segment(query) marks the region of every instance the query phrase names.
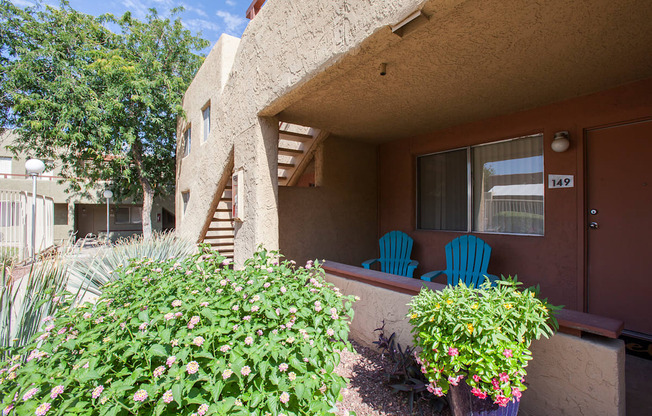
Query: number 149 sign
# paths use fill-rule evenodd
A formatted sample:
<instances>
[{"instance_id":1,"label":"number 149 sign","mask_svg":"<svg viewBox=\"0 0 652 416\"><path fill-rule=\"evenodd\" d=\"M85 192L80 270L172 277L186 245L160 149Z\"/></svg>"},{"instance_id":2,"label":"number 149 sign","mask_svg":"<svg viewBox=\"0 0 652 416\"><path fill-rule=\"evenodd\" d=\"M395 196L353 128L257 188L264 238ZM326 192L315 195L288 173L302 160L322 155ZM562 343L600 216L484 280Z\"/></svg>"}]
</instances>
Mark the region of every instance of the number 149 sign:
<instances>
[{"instance_id":1,"label":"number 149 sign","mask_svg":"<svg viewBox=\"0 0 652 416\"><path fill-rule=\"evenodd\" d=\"M574 175L554 175L550 174L548 177L548 188L552 189L559 188L570 188L574 187Z\"/></svg>"}]
</instances>

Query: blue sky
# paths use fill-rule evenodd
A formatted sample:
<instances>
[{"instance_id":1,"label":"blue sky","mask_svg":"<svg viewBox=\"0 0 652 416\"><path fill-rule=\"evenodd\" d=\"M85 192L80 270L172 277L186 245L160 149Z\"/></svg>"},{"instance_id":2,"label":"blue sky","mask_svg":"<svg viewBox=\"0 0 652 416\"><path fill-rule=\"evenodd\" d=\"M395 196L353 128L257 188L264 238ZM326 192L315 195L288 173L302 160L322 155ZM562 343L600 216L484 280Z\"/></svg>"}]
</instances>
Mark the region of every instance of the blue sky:
<instances>
[{"instance_id":1,"label":"blue sky","mask_svg":"<svg viewBox=\"0 0 652 416\"><path fill-rule=\"evenodd\" d=\"M69 0L70 5L76 10L93 15L109 13L119 16L130 10L133 16L140 19L144 18L150 8L156 8L160 15L165 15L171 9L178 6L182 6L186 9L181 15L181 19L186 27L194 33L201 32L203 38L211 42L211 47L216 42L221 34L226 33L240 38L248 22L245 15L252 0ZM22 7L31 6L36 2L28 0L10 0L16 5ZM59 6L59 0L45 0L44 3L55 6Z\"/></svg>"}]
</instances>

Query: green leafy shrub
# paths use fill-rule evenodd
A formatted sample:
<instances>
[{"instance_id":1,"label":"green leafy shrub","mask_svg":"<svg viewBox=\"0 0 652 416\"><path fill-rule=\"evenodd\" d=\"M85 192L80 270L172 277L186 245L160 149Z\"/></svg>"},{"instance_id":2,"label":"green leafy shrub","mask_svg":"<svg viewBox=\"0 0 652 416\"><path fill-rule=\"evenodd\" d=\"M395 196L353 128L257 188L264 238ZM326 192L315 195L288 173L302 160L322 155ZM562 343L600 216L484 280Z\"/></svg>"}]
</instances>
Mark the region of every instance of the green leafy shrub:
<instances>
[{"instance_id":1,"label":"green leafy shrub","mask_svg":"<svg viewBox=\"0 0 652 416\"><path fill-rule=\"evenodd\" d=\"M204 247L201 253L184 260L138 260L117 271L118 279L105 285L98 303L75 308L66 303L50 321L44 331L16 356L0 364L0 395L3 407L18 415L179 415L302 415L331 414L346 380L333 372L340 359L337 350L351 346L347 341L352 300L324 282L322 268L311 263L298 268L288 261L279 262L276 253L260 251L247 261L243 270L231 270L224 258Z\"/></svg>"},{"instance_id":2,"label":"green leafy shrub","mask_svg":"<svg viewBox=\"0 0 652 416\"><path fill-rule=\"evenodd\" d=\"M538 288L531 288L519 291L517 286L522 284L514 278L501 279L494 288L488 282L476 289L466 287L462 282L458 287L448 286L443 290L435 292L424 288L419 295L414 297L410 305L410 320L417 345L422 349L418 355L422 371L430 381L429 391L439 396L446 394L450 385L457 386L464 378L475 396L481 399L489 397L498 405L505 406L513 398L518 400L526 387L523 383L526 373L525 368L532 357L529 348L532 340L553 335L558 324L550 312L560 308L537 298Z\"/></svg>"}]
</instances>

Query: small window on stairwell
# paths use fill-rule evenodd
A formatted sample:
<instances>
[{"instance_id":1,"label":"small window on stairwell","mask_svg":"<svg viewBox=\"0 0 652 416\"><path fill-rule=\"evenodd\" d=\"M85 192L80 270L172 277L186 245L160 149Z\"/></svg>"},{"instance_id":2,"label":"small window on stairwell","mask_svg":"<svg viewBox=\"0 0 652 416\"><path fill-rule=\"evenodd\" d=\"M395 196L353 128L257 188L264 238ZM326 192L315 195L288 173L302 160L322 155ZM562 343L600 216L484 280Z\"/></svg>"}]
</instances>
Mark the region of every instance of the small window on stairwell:
<instances>
[{"instance_id":1,"label":"small window on stairwell","mask_svg":"<svg viewBox=\"0 0 652 416\"><path fill-rule=\"evenodd\" d=\"M183 156L185 157L189 155L191 150L191 126L188 126L184 133L183 142L184 149L183 150Z\"/></svg>"},{"instance_id":2,"label":"small window on stairwell","mask_svg":"<svg viewBox=\"0 0 652 416\"><path fill-rule=\"evenodd\" d=\"M202 126L202 142L206 142L208 140L211 128L211 122L210 118L211 112L210 102L209 102L202 111L202 117L203 121Z\"/></svg>"},{"instance_id":3,"label":"small window on stairwell","mask_svg":"<svg viewBox=\"0 0 652 416\"><path fill-rule=\"evenodd\" d=\"M182 215L185 216L186 211L189 201L190 196L190 192L188 191L186 191L181 193L182 201Z\"/></svg>"}]
</instances>

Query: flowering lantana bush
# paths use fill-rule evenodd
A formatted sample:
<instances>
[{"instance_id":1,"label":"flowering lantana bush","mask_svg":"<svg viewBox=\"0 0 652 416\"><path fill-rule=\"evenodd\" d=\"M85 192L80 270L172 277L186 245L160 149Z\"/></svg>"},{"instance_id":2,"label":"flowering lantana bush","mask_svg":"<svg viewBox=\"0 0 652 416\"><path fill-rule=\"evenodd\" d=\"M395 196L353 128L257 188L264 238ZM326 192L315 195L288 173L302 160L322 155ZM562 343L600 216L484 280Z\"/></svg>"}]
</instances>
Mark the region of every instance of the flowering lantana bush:
<instances>
[{"instance_id":1,"label":"flowering lantana bush","mask_svg":"<svg viewBox=\"0 0 652 416\"><path fill-rule=\"evenodd\" d=\"M333 372L340 359L337 349L352 348L347 341L352 299L342 295L322 278L323 272L317 263L298 268L288 261L279 262L276 254L260 250L240 271L231 270L225 258L205 249L192 258L178 262L173 259L161 262L141 259L117 271L120 278L104 287L102 296L96 304L75 308L65 301L57 315L48 318L44 331L36 336L31 344L15 352L10 360L0 363L0 410L5 415L155 415L298 415L331 414L346 380Z\"/></svg>"},{"instance_id":2,"label":"flowering lantana bush","mask_svg":"<svg viewBox=\"0 0 652 416\"><path fill-rule=\"evenodd\" d=\"M522 283L510 277L496 282L496 287L491 287L489 281L476 289L468 287L461 283L458 287L448 286L442 291L432 291L425 288L411 302L409 315L417 345L421 348L418 358L422 371L430 381L428 389L431 393L441 396L447 393L451 385L456 386L464 380L471 388L471 392L480 399L490 398L496 405L505 406L512 399L519 400L526 387L524 381L526 363L533 358L529 349L532 340L553 335L558 325L551 312L560 308L537 298L538 288L531 288L521 291L516 287Z\"/></svg>"}]
</instances>

